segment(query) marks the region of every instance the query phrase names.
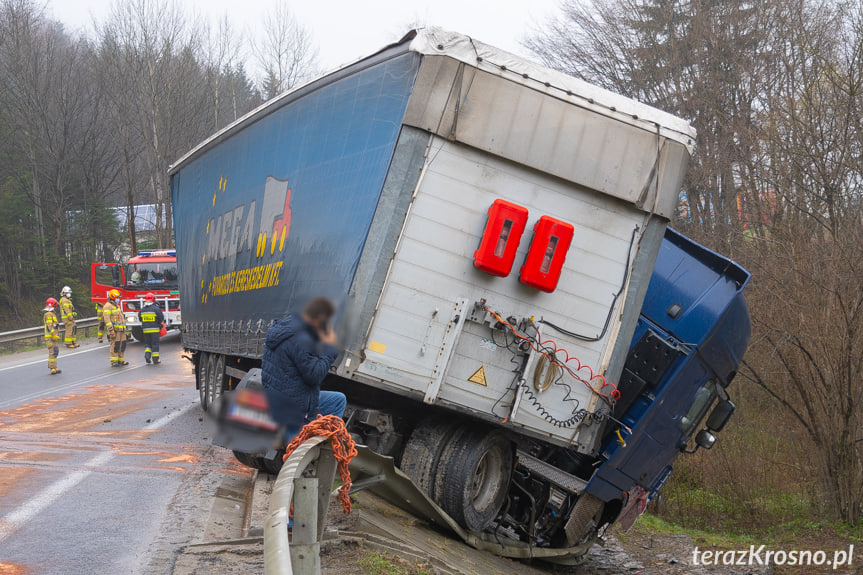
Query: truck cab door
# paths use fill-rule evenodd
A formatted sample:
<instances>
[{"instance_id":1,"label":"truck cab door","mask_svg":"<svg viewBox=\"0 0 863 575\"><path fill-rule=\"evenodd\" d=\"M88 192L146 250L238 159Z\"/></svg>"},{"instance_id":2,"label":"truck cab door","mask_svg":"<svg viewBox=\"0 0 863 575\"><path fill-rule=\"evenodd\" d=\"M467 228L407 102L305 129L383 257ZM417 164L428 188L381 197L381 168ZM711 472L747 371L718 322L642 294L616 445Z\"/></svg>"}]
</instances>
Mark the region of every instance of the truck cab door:
<instances>
[{"instance_id":1,"label":"truck cab door","mask_svg":"<svg viewBox=\"0 0 863 575\"><path fill-rule=\"evenodd\" d=\"M106 263L99 262L95 263L91 263L91 301L103 303L107 301L107 293L110 289L122 287L125 283L125 279L123 270L121 266L115 263Z\"/></svg>"}]
</instances>

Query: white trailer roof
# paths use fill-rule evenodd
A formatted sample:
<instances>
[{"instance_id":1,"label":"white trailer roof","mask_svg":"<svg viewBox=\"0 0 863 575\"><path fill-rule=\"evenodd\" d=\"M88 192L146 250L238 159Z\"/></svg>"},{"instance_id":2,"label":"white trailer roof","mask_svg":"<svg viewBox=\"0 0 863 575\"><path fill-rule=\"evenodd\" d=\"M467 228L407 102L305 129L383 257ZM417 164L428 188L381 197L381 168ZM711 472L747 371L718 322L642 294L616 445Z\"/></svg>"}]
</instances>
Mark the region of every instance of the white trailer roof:
<instances>
[{"instance_id":1,"label":"white trailer roof","mask_svg":"<svg viewBox=\"0 0 863 575\"><path fill-rule=\"evenodd\" d=\"M695 129L684 119L538 64L462 34L434 27L429 27L413 31L417 34L411 41L409 49L425 55L447 56L485 71L504 76L509 80L520 82L525 85L608 116L637 125L641 123L644 129L655 132L657 125L662 135L681 143L692 153L696 134Z\"/></svg>"},{"instance_id":2,"label":"white trailer roof","mask_svg":"<svg viewBox=\"0 0 863 575\"><path fill-rule=\"evenodd\" d=\"M384 47L376 53L329 72L270 100L210 136L169 166L168 174L174 174L195 157L250 122L254 121L290 101L292 97L307 90L323 78L409 41L408 50L426 55L445 56L516 82L558 98L666 137L684 145L690 156L693 150L696 132L688 122L673 115L535 63L462 34L435 27L428 27L411 31L398 42Z\"/></svg>"}]
</instances>

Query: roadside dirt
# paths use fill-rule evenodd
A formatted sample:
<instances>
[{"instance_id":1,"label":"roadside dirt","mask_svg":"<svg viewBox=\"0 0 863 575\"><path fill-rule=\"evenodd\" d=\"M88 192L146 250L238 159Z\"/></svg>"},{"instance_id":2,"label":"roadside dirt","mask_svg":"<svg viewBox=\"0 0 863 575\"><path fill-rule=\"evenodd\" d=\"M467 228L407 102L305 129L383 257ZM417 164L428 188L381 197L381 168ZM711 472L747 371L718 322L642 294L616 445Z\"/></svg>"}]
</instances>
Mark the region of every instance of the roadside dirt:
<instances>
[{"instance_id":1,"label":"roadside dirt","mask_svg":"<svg viewBox=\"0 0 863 575\"><path fill-rule=\"evenodd\" d=\"M513 561L476 550L454 539L451 535L420 520L368 493L362 492L353 497L353 511L347 516L335 499L331 500L324 539L321 545L321 574L326 575L539 575L554 573L567 573L577 575L811 575L825 573L847 575L863 573L856 564L838 569L825 565L809 567L774 567L770 565L706 565L692 563L696 545L700 551L730 551L710 547L705 541L694 541L685 534L648 534L636 529L627 534L609 533L604 546L594 546L583 566L562 568L539 562ZM263 474L255 483L248 534L239 540L207 543L187 547L180 550L172 575L202 575L216 572L228 574L248 574L263 573L263 528L273 478ZM848 549L849 542L826 532L820 537L775 547L787 551L794 549L826 550L831 558L835 550Z\"/></svg>"},{"instance_id":2,"label":"roadside dirt","mask_svg":"<svg viewBox=\"0 0 863 575\"><path fill-rule=\"evenodd\" d=\"M583 565L576 567L557 567L539 561L521 562L491 556L452 539L448 535L369 495L361 494L357 498L355 511L346 516L340 507L331 506L328 518L328 527L332 535L338 532L338 537L325 542L321 551L322 573L336 575L367 575L375 573L399 573L404 575L487 574L540 575L546 573L568 573L580 575L771 575L775 572L768 566L750 566L742 567L693 565L694 543L688 535L647 535L632 533L620 538L609 533L603 546L594 546ZM376 531L381 537L372 537Z\"/></svg>"}]
</instances>

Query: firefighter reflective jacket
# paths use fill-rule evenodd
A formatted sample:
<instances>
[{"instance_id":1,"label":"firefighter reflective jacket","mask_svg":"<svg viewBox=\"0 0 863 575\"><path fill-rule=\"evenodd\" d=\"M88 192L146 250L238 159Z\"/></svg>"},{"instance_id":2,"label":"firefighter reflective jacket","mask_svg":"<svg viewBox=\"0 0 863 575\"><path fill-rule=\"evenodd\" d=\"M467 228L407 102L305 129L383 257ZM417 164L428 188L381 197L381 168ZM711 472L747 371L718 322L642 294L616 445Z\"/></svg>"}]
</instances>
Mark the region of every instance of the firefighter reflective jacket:
<instances>
[{"instance_id":1,"label":"firefighter reflective jacket","mask_svg":"<svg viewBox=\"0 0 863 575\"><path fill-rule=\"evenodd\" d=\"M58 320L56 313L50 308L46 308L43 317L45 339L59 340L60 336Z\"/></svg>"},{"instance_id":2,"label":"firefighter reflective jacket","mask_svg":"<svg viewBox=\"0 0 863 575\"><path fill-rule=\"evenodd\" d=\"M164 315L159 306L154 302L146 305L139 311L139 315L144 333L159 333L161 326L164 321Z\"/></svg>"},{"instance_id":3,"label":"firefighter reflective jacket","mask_svg":"<svg viewBox=\"0 0 863 575\"><path fill-rule=\"evenodd\" d=\"M76 315L73 303L68 297L62 296L59 302L60 311L61 315L61 319L64 323L67 322L74 321Z\"/></svg>"},{"instance_id":4,"label":"firefighter reflective jacket","mask_svg":"<svg viewBox=\"0 0 863 575\"><path fill-rule=\"evenodd\" d=\"M105 328L107 332L116 331L125 331L126 326L125 321L125 317L120 307L109 300L103 307L102 313L104 318Z\"/></svg>"}]
</instances>

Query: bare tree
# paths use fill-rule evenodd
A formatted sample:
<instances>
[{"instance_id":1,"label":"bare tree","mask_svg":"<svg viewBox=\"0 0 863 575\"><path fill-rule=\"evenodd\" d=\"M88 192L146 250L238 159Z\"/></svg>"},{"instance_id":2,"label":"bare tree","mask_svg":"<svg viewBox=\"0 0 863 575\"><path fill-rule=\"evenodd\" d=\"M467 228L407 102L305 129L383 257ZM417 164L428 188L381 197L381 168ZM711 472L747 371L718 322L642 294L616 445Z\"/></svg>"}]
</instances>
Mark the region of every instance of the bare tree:
<instances>
[{"instance_id":1,"label":"bare tree","mask_svg":"<svg viewBox=\"0 0 863 575\"><path fill-rule=\"evenodd\" d=\"M5 101L19 141L23 145L29 159L26 173L19 175L31 182L30 198L34 205L39 223L37 232L44 242L43 260L47 253L67 257L64 238L68 210L79 207L83 200L79 159L85 156L84 150L98 129L93 117L93 103L98 93L87 72L91 54L85 41L68 38L59 24L45 19L39 7L29 0L6 0L0 6L3 42L0 51L0 66L4 80Z\"/></svg>"},{"instance_id":2,"label":"bare tree","mask_svg":"<svg viewBox=\"0 0 863 575\"><path fill-rule=\"evenodd\" d=\"M224 100L229 99L237 99L230 94L230 86L226 86L223 70L232 70L242 57L240 53L240 45L236 40L228 17L226 15L218 21L217 29L213 30L208 23L205 27L203 57L206 80L211 95L212 103L213 124L215 129L221 125L220 116ZM236 119L236 107L234 107L234 119Z\"/></svg>"},{"instance_id":3,"label":"bare tree","mask_svg":"<svg viewBox=\"0 0 863 575\"><path fill-rule=\"evenodd\" d=\"M188 25L180 6L174 0L133 0L128 2L116 1L108 22L99 29L103 57L118 90L114 97L115 116L117 131L123 140L129 219L133 221L133 205L139 201L138 188L145 188L156 207L155 227L159 247L171 246L172 221L167 172L168 165L202 138L208 127L202 116L206 113L204 79L196 59L198 36ZM144 182L137 181L135 162L143 161Z\"/></svg>"},{"instance_id":4,"label":"bare tree","mask_svg":"<svg viewBox=\"0 0 863 575\"><path fill-rule=\"evenodd\" d=\"M773 21L784 2L737 0L718 2L706 0L562 0L562 15L526 40L526 46L546 64L593 83L645 102L688 119L698 131L698 138L688 174L685 191L692 221L710 231L717 225L734 224L738 218L737 199L739 188L752 177L753 150L756 146L752 127L758 113L757 107L769 78L765 72L772 64Z\"/></svg>"},{"instance_id":5,"label":"bare tree","mask_svg":"<svg viewBox=\"0 0 863 575\"><path fill-rule=\"evenodd\" d=\"M99 30L100 42L97 69L99 76L99 84L105 93L110 117L110 128L118 155L119 179L122 192L122 200L126 207L126 227L131 253L137 253L137 237L134 213L136 204L141 194L136 193L143 176L139 173L141 164L138 160L143 150L143 139L137 136L137 130L131 129L132 118L130 112L136 108L135 84L131 69L127 70L128 59L133 57L127 52L122 40L121 31L107 25Z\"/></svg>"},{"instance_id":6,"label":"bare tree","mask_svg":"<svg viewBox=\"0 0 863 575\"><path fill-rule=\"evenodd\" d=\"M229 18L225 15L214 28L208 23L204 25L204 43L201 58L211 101L212 120L211 129L214 132L228 123L234 121L260 103L260 98L254 90L245 74L243 65L246 55L243 49L243 37L231 26Z\"/></svg>"},{"instance_id":7,"label":"bare tree","mask_svg":"<svg viewBox=\"0 0 863 575\"><path fill-rule=\"evenodd\" d=\"M776 190L784 208L783 219L774 223L745 247L748 260L759 275L757 325L758 338L747 362L748 376L784 406L809 435L819 467L819 476L832 517L855 524L860 521L863 503L863 264L863 228L861 220L863 172L861 116L863 112L863 9L859 6L814 6L787 15L783 56L761 128L767 161L762 169L763 180Z\"/></svg>"},{"instance_id":8,"label":"bare tree","mask_svg":"<svg viewBox=\"0 0 863 575\"><path fill-rule=\"evenodd\" d=\"M263 73L263 77L260 83L260 89L265 99L269 99L298 85L316 73L317 49L313 47L311 33L292 17L287 0L280 0L265 18L261 36L254 41L254 55Z\"/></svg>"}]
</instances>

